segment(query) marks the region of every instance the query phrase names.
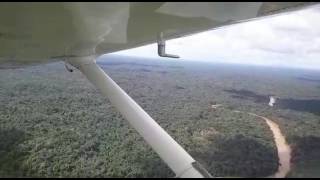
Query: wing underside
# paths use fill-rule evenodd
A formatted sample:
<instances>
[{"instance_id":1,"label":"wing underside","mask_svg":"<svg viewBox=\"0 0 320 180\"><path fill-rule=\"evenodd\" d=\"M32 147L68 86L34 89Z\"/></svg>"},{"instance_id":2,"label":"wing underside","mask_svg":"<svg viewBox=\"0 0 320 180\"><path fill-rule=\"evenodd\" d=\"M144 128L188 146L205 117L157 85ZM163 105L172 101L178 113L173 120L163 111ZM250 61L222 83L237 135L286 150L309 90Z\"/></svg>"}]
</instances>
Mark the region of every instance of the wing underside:
<instances>
[{"instance_id":1,"label":"wing underside","mask_svg":"<svg viewBox=\"0 0 320 180\"><path fill-rule=\"evenodd\" d=\"M160 32L162 32L165 39L170 39L208 30L256 19L270 15L300 9L317 3L306 2L202 2L198 3L192 2L152 2L148 3L136 2L123 2L113 3L109 2L101 3L64 3L1 3L0 10L0 64L13 63L26 64L80 56L94 55L98 56L103 54L136 47L155 42Z\"/></svg>"}]
</instances>

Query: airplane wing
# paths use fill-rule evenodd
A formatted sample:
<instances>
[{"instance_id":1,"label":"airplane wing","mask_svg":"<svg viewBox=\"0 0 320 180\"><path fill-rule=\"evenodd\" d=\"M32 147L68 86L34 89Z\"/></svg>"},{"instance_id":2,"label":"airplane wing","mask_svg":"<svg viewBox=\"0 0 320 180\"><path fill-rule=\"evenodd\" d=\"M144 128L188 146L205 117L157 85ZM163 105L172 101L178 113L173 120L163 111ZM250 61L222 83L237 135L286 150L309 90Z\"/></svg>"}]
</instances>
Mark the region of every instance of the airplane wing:
<instances>
[{"instance_id":1,"label":"airplane wing","mask_svg":"<svg viewBox=\"0 0 320 180\"><path fill-rule=\"evenodd\" d=\"M38 63L63 60L80 70L95 87L100 90L103 96L107 97L123 116L137 131L178 177L212 177L200 164L194 159L149 115L96 64L94 60L99 55L140 46L146 44L156 42L160 33L164 40L175 38L195 33L263 17L306 7L316 3L296 2L206 2L197 3L189 2L185 3L175 2L158 2L142 3L138 2L100 3L62 3L0 3L0 68L7 65Z\"/></svg>"},{"instance_id":2,"label":"airplane wing","mask_svg":"<svg viewBox=\"0 0 320 180\"><path fill-rule=\"evenodd\" d=\"M159 33L163 33L163 37L167 40L191 34L263 17L299 9L316 4L309 2L197 2L106 2L92 3L78 2L74 3L70 2L54 2L32 3L2 2L0 8L0 64L20 64L37 63L63 59L73 57L92 55L98 56L104 54L140 46L147 44L156 42Z\"/></svg>"}]
</instances>

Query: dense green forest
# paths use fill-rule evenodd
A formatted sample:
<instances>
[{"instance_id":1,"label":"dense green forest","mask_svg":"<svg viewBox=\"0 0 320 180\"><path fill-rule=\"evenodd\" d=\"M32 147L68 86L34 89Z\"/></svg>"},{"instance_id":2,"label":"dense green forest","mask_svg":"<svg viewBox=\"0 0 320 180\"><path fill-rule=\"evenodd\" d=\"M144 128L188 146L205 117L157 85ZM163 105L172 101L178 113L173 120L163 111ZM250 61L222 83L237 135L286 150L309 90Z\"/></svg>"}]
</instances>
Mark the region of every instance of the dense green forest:
<instances>
[{"instance_id":1,"label":"dense green forest","mask_svg":"<svg viewBox=\"0 0 320 180\"><path fill-rule=\"evenodd\" d=\"M320 177L320 105L320 85L316 78L320 79L320 72L295 69L283 69L236 65L216 64L166 60L149 60L111 55L98 61L104 70L134 99L181 145L214 176L225 177L266 177L276 172L278 168L278 155L271 131L263 120L244 113L236 113L232 110L251 112L268 117L278 123L293 151L292 168L288 177ZM175 175L139 135L103 96L77 70L71 73L66 70L62 62L16 69L0 69L0 177L174 177ZM275 107L268 107L269 95L275 95L278 99ZM223 108L211 109L211 104L222 104Z\"/></svg>"}]
</instances>

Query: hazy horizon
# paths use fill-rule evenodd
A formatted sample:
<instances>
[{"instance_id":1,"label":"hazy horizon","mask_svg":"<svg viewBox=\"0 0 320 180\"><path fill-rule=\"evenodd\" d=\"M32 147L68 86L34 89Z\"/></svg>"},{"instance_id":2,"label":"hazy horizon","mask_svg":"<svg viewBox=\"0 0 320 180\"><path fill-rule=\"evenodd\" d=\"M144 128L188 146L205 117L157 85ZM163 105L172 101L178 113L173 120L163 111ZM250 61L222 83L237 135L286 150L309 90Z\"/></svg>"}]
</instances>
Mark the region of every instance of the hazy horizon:
<instances>
[{"instance_id":1,"label":"hazy horizon","mask_svg":"<svg viewBox=\"0 0 320 180\"><path fill-rule=\"evenodd\" d=\"M318 71L320 71L320 68L312 68L296 66L282 66L270 64L261 64L247 63L247 64L239 62L231 62L219 60L213 60L207 59L209 60L189 59L185 59L179 58L179 59L160 57L151 57L135 56L123 54L112 53L110 54L106 54L101 56L96 60L99 62L103 61L107 61L109 57L125 57L130 58L127 60L131 61L133 57L134 58L138 58L139 60L146 61L153 61L153 60L157 61L161 61L165 62L166 61L175 62L179 63L179 61L182 63L187 62L204 64L202 63L208 63L213 65L216 64L226 65L239 66L246 66L259 67L263 67L281 69L303 70Z\"/></svg>"}]
</instances>

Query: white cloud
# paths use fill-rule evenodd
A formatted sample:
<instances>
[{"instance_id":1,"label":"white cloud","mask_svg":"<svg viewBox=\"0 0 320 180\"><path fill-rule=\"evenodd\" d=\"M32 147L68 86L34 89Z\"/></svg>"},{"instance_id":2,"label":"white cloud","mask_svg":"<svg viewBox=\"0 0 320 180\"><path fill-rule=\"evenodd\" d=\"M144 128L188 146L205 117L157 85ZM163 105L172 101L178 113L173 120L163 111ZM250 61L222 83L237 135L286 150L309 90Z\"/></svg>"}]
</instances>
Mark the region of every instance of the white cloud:
<instances>
[{"instance_id":1,"label":"white cloud","mask_svg":"<svg viewBox=\"0 0 320 180\"><path fill-rule=\"evenodd\" d=\"M192 36L171 40L167 42L167 52L171 54L178 54L184 59L219 62L234 63L259 64L265 65L286 66L312 68L320 69L320 20L320 5L316 7L282 15L244 23L201 33ZM145 46L115 53L135 56L152 57L158 57L156 44L153 44Z\"/></svg>"}]
</instances>

